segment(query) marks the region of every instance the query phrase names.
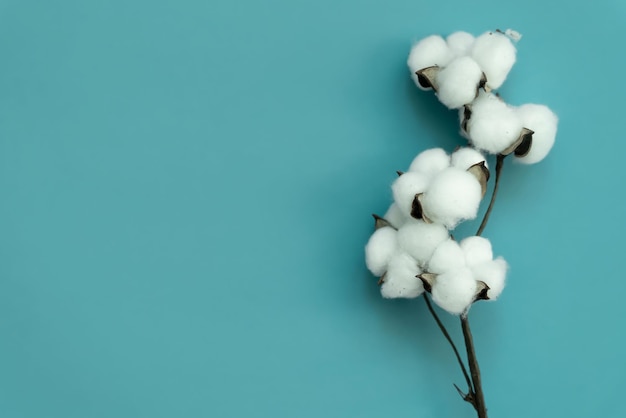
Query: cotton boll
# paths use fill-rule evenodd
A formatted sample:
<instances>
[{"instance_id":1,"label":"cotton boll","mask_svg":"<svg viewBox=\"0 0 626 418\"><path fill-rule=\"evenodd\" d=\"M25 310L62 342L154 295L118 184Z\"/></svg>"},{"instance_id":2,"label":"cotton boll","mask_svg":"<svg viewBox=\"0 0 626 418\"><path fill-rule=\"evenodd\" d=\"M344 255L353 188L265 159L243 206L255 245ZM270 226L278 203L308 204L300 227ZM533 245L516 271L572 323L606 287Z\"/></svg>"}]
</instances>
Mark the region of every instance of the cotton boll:
<instances>
[{"instance_id":1,"label":"cotton boll","mask_svg":"<svg viewBox=\"0 0 626 418\"><path fill-rule=\"evenodd\" d=\"M431 221L445 225L449 229L453 229L461 220L472 219L476 217L479 204L482 197L482 189L480 184L474 176L466 171L458 168L450 167L442 172L434 178L428 189L421 198L422 208L423 212Z\"/></svg>"},{"instance_id":2,"label":"cotton boll","mask_svg":"<svg viewBox=\"0 0 626 418\"><path fill-rule=\"evenodd\" d=\"M473 35L466 32L460 31L450 34L446 39L447 44L452 54L457 57L467 55L469 52L473 44L475 39Z\"/></svg>"},{"instance_id":3,"label":"cotton boll","mask_svg":"<svg viewBox=\"0 0 626 418\"><path fill-rule=\"evenodd\" d=\"M465 256L463 251L458 243L452 239L448 239L439 245L435 250L428 264L428 268L427 269L429 273L441 274L449 271L461 269L465 267Z\"/></svg>"},{"instance_id":4,"label":"cotton boll","mask_svg":"<svg viewBox=\"0 0 626 418\"><path fill-rule=\"evenodd\" d=\"M412 77L415 83L420 89L425 90L418 81L418 77L415 73L420 70L428 67L435 66L445 67L451 59L451 54L445 41L440 35L433 35L423 39L414 45L411 49L407 62Z\"/></svg>"},{"instance_id":5,"label":"cotton boll","mask_svg":"<svg viewBox=\"0 0 626 418\"><path fill-rule=\"evenodd\" d=\"M417 155L412 162L409 168L408 172L416 172L424 174L430 177L434 175L448 167L450 163L450 156L441 148L432 148L424 151Z\"/></svg>"},{"instance_id":6,"label":"cotton boll","mask_svg":"<svg viewBox=\"0 0 626 418\"><path fill-rule=\"evenodd\" d=\"M477 92L478 86L484 73L478 64L469 56L463 56L453 60L447 66L437 73L436 79L438 88L436 93L441 103L451 109L455 109L471 102L475 99Z\"/></svg>"},{"instance_id":7,"label":"cotton boll","mask_svg":"<svg viewBox=\"0 0 626 418\"><path fill-rule=\"evenodd\" d=\"M431 258L434 251L440 244L449 238L449 234L447 230L444 226L437 224L428 224L422 221L414 220L410 220L399 229L397 237L399 247L417 261L420 266L424 266Z\"/></svg>"},{"instance_id":8,"label":"cotton boll","mask_svg":"<svg viewBox=\"0 0 626 418\"><path fill-rule=\"evenodd\" d=\"M541 161L549 152L554 144L557 131L558 119L555 113L550 110L547 106L535 104L526 104L516 109L517 113L521 121L523 126L534 131L530 150L527 155L521 157L517 157L517 161L527 164L532 164Z\"/></svg>"},{"instance_id":9,"label":"cotton boll","mask_svg":"<svg viewBox=\"0 0 626 418\"><path fill-rule=\"evenodd\" d=\"M438 275L432 288L432 298L439 306L452 314L458 315L463 313L469 307L473 301L477 291L477 284L471 271L467 267L462 269L454 270Z\"/></svg>"},{"instance_id":10,"label":"cotton boll","mask_svg":"<svg viewBox=\"0 0 626 418\"><path fill-rule=\"evenodd\" d=\"M379 277L387 271L388 264L392 256L397 250L397 231L390 227L384 227L377 230L373 233L365 247L365 252L366 266L375 276Z\"/></svg>"},{"instance_id":11,"label":"cotton boll","mask_svg":"<svg viewBox=\"0 0 626 418\"><path fill-rule=\"evenodd\" d=\"M473 273L476 280L484 281L490 288L487 293L489 299L494 300L498 298L502 291L505 285L505 281L508 265L503 258L499 257L499 258L478 264L471 267Z\"/></svg>"},{"instance_id":12,"label":"cotton boll","mask_svg":"<svg viewBox=\"0 0 626 418\"><path fill-rule=\"evenodd\" d=\"M463 170L467 170L472 166L479 163L484 162L486 167L488 167L486 161L485 157L478 151L472 148L468 147L463 147L454 152L451 156L451 164L452 166Z\"/></svg>"},{"instance_id":13,"label":"cotton boll","mask_svg":"<svg viewBox=\"0 0 626 418\"><path fill-rule=\"evenodd\" d=\"M398 206L394 203L392 203L385 214L383 218L396 228L400 228L407 220L407 218L402 212Z\"/></svg>"},{"instance_id":14,"label":"cotton boll","mask_svg":"<svg viewBox=\"0 0 626 418\"><path fill-rule=\"evenodd\" d=\"M492 247L490 242L488 239L478 236L473 236L463 239L460 243L460 247L463 251L467 265L470 266L477 265L484 262L491 261L493 257Z\"/></svg>"},{"instance_id":15,"label":"cotton boll","mask_svg":"<svg viewBox=\"0 0 626 418\"><path fill-rule=\"evenodd\" d=\"M392 189L394 201L404 215L409 219L412 209L412 207L416 194L423 193L426 189L428 185L428 177L423 174L415 172L406 172L396 179L392 185Z\"/></svg>"},{"instance_id":16,"label":"cotton boll","mask_svg":"<svg viewBox=\"0 0 626 418\"><path fill-rule=\"evenodd\" d=\"M504 34L497 32L487 32L476 38L472 47L471 55L484 72L487 78L487 85L493 89L499 88L504 82L516 59L516 49L510 38Z\"/></svg>"},{"instance_id":17,"label":"cotton boll","mask_svg":"<svg viewBox=\"0 0 626 418\"><path fill-rule=\"evenodd\" d=\"M384 282L381 287L381 293L384 298L414 298L420 295L424 290L421 280L416 277L421 271L416 262L412 257L405 253L396 253L390 260L389 266L384 278Z\"/></svg>"},{"instance_id":18,"label":"cotton boll","mask_svg":"<svg viewBox=\"0 0 626 418\"><path fill-rule=\"evenodd\" d=\"M474 146L487 152L495 154L502 152L516 141L522 129L522 123L516 111L510 107L493 94L481 92L477 98L472 104L471 109L471 116L467 123L467 131Z\"/></svg>"}]
</instances>

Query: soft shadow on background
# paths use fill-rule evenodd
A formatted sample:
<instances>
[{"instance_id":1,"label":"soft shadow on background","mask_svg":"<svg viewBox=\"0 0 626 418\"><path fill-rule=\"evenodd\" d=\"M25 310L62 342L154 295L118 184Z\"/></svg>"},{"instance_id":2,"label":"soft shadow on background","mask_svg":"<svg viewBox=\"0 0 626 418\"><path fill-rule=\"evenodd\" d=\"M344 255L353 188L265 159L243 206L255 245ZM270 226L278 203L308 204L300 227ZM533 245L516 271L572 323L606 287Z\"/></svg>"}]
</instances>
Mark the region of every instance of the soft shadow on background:
<instances>
[{"instance_id":1,"label":"soft shadow on background","mask_svg":"<svg viewBox=\"0 0 626 418\"><path fill-rule=\"evenodd\" d=\"M460 144L456 115L410 83L404 61L412 41L433 33L514 28L523 33L517 64L500 93L511 103L539 102L549 104L560 115L560 131L552 155L536 166L507 165L500 197L486 234L512 267L502 300L475 306L471 318L491 417L621 416L626 413L621 394L626 369L626 337L618 322L625 316L620 239L624 236L621 160L626 148L622 135L623 65L620 52L626 9L616 2L599 1L590 9L539 2L299 1L28 1L0 1L0 378L0 416L9 418L200 417L473 417L472 409L459 399L451 384L464 382L450 351L421 301L384 301L363 263L363 247L372 229L371 212L383 213L390 201L389 184L419 151L438 145L450 150ZM458 341L457 319L442 314ZM475 223L461 227L460 236L474 230Z\"/></svg>"}]
</instances>

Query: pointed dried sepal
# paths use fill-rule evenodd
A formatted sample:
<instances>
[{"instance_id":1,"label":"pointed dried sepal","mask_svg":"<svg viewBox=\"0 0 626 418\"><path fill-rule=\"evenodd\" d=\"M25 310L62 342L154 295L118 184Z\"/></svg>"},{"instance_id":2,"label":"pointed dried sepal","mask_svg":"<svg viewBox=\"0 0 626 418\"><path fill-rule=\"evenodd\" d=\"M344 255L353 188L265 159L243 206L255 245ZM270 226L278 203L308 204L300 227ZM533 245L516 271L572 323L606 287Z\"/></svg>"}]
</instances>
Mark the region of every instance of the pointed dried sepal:
<instances>
[{"instance_id":1,"label":"pointed dried sepal","mask_svg":"<svg viewBox=\"0 0 626 418\"><path fill-rule=\"evenodd\" d=\"M501 152L502 155L508 155L515 152L515 155L522 156L527 154L530 148L532 141L532 136L535 132L527 128L523 128L518 137L512 144ZM524 154L518 155L518 148L520 148L520 152L524 152Z\"/></svg>"},{"instance_id":2,"label":"pointed dried sepal","mask_svg":"<svg viewBox=\"0 0 626 418\"><path fill-rule=\"evenodd\" d=\"M385 281L385 278L386 274L385 272L379 279L377 283L380 287Z\"/></svg>"},{"instance_id":3,"label":"pointed dried sepal","mask_svg":"<svg viewBox=\"0 0 626 418\"><path fill-rule=\"evenodd\" d=\"M463 119L461 123L461 128L464 132L468 133L467 126L472 114L472 110L470 105L465 105L464 108L463 115Z\"/></svg>"},{"instance_id":4,"label":"pointed dried sepal","mask_svg":"<svg viewBox=\"0 0 626 418\"><path fill-rule=\"evenodd\" d=\"M483 300L489 300L488 294L487 294L490 289L490 287L483 281L477 281L477 292L474 301Z\"/></svg>"},{"instance_id":5,"label":"pointed dried sepal","mask_svg":"<svg viewBox=\"0 0 626 418\"><path fill-rule=\"evenodd\" d=\"M515 148L514 152L515 156L520 157L524 157L529 153L532 146L532 143L534 131L533 131L524 127L520 136L522 140L519 145Z\"/></svg>"},{"instance_id":6,"label":"pointed dried sepal","mask_svg":"<svg viewBox=\"0 0 626 418\"><path fill-rule=\"evenodd\" d=\"M401 171L397 170L396 172L398 176L402 176L404 173L405 172Z\"/></svg>"},{"instance_id":7,"label":"pointed dried sepal","mask_svg":"<svg viewBox=\"0 0 626 418\"><path fill-rule=\"evenodd\" d=\"M396 230L397 230L397 228L393 226L390 222L379 216L375 214L371 214L375 220L375 230L382 229L380 228L386 227L390 227Z\"/></svg>"},{"instance_id":8,"label":"pointed dried sepal","mask_svg":"<svg viewBox=\"0 0 626 418\"><path fill-rule=\"evenodd\" d=\"M422 273L421 275L415 276L422 281L424 288L426 292L431 293L432 291L432 287L436 279L437 275L432 273Z\"/></svg>"},{"instance_id":9,"label":"pointed dried sepal","mask_svg":"<svg viewBox=\"0 0 626 418\"><path fill-rule=\"evenodd\" d=\"M423 69L416 71L416 73L420 86L425 89L429 89L431 88L436 91L438 87L436 81L436 76L440 70L440 66L430 66L432 67L427 67Z\"/></svg>"},{"instance_id":10,"label":"pointed dried sepal","mask_svg":"<svg viewBox=\"0 0 626 418\"><path fill-rule=\"evenodd\" d=\"M487 183L490 177L489 169L485 166L485 161L472 165L467 171L475 177L478 181L481 186L482 196L483 197L485 196L487 189Z\"/></svg>"},{"instance_id":11,"label":"pointed dried sepal","mask_svg":"<svg viewBox=\"0 0 626 418\"><path fill-rule=\"evenodd\" d=\"M480 92L480 89L487 91L488 87L486 86L487 80L485 73L483 72L476 89L476 93L475 97L479 97L478 96Z\"/></svg>"},{"instance_id":12,"label":"pointed dried sepal","mask_svg":"<svg viewBox=\"0 0 626 418\"><path fill-rule=\"evenodd\" d=\"M420 193L421 194L416 194L412 203L412 209L410 214L412 218L419 219L423 219L423 212L421 203L420 198L422 194Z\"/></svg>"}]
</instances>

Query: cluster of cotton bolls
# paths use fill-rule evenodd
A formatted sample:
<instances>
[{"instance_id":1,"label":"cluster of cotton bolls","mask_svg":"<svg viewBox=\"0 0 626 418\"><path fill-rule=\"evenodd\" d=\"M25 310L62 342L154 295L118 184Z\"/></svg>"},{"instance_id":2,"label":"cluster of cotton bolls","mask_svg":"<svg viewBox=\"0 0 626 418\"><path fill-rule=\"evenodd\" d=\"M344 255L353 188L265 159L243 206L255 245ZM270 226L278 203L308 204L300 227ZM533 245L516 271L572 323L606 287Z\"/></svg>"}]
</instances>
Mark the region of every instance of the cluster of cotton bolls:
<instances>
[{"instance_id":1,"label":"cluster of cotton bolls","mask_svg":"<svg viewBox=\"0 0 626 418\"><path fill-rule=\"evenodd\" d=\"M461 221L475 218L479 205L484 193L488 176L488 169L484 156L479 152L470 148L459 149L450 156L442 148L435 148L420 153L412 162L407 172L401 173L398 178L392 185L395 208L404 219L413 218L444 225L447 229L452 229Z\"/></svg>"},{"instance_id":2,"label":"cluster of cotton bolls","mask_svg":"<svg viewBox=\"0 0 626 418\"><path fill-rule=\"evenodd\" d=\"M506 104L498 95L491 92L503 84L516 60L516 48L514 43L522 37L515 30L485 32L476 38L467 32L455 32L445 39L438 35L432 35L416 43L411 49L407 63L416 84L420 89L433 89L441 102L450 109L459 109L461 132L474 147L489 153L507 155L513 153L520 162L530 164L539 162L548 154L554 143L557 130L558 118L546 105L528 104L517 107Z\"/></svg>"},{"instance_id":3,"label":"cluster of cotton bolls","mask_svg":"<svg viewBox=\"0 0 626 418\"><path fill-rule=\"evenodd\" d=\"M432 292L434 301L450 313L460 314L466 311L473 301L480 299L496 299L503 287L507 264L501 259L492 260L491 246L488 240L480 237L470 237L457 244L451 237L449 231L462 221L475 218L489 174L484 156L473 148L462 148L449 155L443 149L435 148L420 153L412 162L407 172L401 173L392 186L394 201L384 217L376 217L376 230L366 245L366 265L373 274L380 278L381 294L387 298L414 298L422 294L425 289Z\"/></svg>"}]
</instances>

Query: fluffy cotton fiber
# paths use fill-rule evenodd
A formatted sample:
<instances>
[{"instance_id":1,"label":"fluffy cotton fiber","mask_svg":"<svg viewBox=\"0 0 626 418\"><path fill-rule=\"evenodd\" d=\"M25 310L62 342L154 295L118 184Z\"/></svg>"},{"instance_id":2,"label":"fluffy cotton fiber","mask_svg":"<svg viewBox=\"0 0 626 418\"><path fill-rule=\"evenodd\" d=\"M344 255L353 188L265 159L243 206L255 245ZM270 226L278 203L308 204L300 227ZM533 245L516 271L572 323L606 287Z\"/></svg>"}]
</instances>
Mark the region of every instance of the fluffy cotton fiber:
<instances>
[{"instance_id":1,"label":"fluffy cotton fiber","mask_svg":"<svg viewBox=\"0 0 626 418\"><path fill-rule=\"evenodd\" d=\"M421 201L424 214L433 222L445 225L449 229L453 229L461 220L474 219L476 216L480 201L482 197L482 191L481 186L475 177L466 171L454 167L450 167L439 174L432 182L422 197Z\"/></svg>"},{"instance_id":2,"label":"fluffy cotton fiber","mask_svg":"<svg viewBox=\"0 0 626 418\"><path fill-rule=\"evenodd\" d=\"M437 247L428 263L428 267L427 269L429 273L442 274L449 271L460 269L465 267L465 255L458 243L451 239L448 239L443 242Z\"/></svg>"},{"instance_id":3,"label":"fluffy cotton fiber","mask_svg":"<svg viewBox=\"0 0 626 418\"><path fill-rule=\"evenodd\" d=\"M381 293L384 298L414 298L420 295L424 290L421 280L416 277L421 271L414 259L405 253L395 253L391 259L387 271L384 278L384 282L381 287Z\"/></svg>"},{"instance_id":4,"label":"fluffy cotton fiber","mask_svg":"<svg viewBox=\"0 0 626 418\"><path fill-rule=\"evenodd\" d=\"M403 214L399 207L394 203L392 203L383 217L387 221L396 228L399 228L407 221L407 217Z\"/></svg>"},{"instance_id":5,"label":"fluffy cotton fiber","mask_svg":"<svg viewBox=\"0 0 626 418\"><path fill-rule=\"evenodd\" d=\"M441 148L433 148L424 151L417 155L412 162L409 168L408 172L416 172L432 177L449 166L450 164L450 156Z\"/></svg>"},{"instance_id":6,"label":"fluffy cotton fiber","mask_svg":"<svg viewBox=\"0 0 626 418\"><path fill-rule=\"evenodd\" d=\"M451 166L464 170L466 170L475 165L482 162L488 167L486 160L483 154L476 150L472 148L467 147L463 147L454 152L451 156Z\"/></svg>"},{"instance_id":7,"label":"fluffy cotton fiber","mask_svg":"<svg viewBox=\"0 0 626 418\"><path fill-rule=\"evenodd\" d=\"M492 260L493 256L492 247L490 242L488 239L478 236L471 236L461 241L460 246L464 254L466 263L468 266L472 266Z\"/></svg>"},{"instance_id":8,"label":"fluffy cotton fiber","mask_svg":"<svg viewBox=\"0 0 626 418\"><path fill-rule=\"evenodd\" d=\"M476 38L472 46L471 55L485 74L487 79L487 86L493 89L499 88L506 79L516 59L516 49L509 37L504 34L497 32L487 32Z\"/></svg>"},{"instance_id":9,"label":"fluffy cotton fiber","mask_svg":"<svg viewBox=\"0 0 626 418\"><path fill-rule=\"evenodd\" d=\"M399 229L397 237L399 247L408 254L415 259L420 266L424 266L432 256L433 253L440 244L449 238L449 234L447 230L444 226L437 224L428 224L422 221L416 220L410 220Z\"/></svg>"},{"instance_id":10,"label":"fluffy cotton fiber","mask_svg":"<svg viewBox=\"0 0 626 418\"><path fill-rule=\"evenodd\" d=\"M441 36L433 35L423 39L414 45L411 49L407 62L411 75L417 86L421 89L426 90L419 84L416 72L422 69L433 66L438 66L443 67L451 60L451 54L445 40Z\"/></svg>"},{"instance_id":11,"label":"fluffy cotton fiber","mask_svg":"<svg viewBox=\"0 0 626 418\"><path fill-rule=\"evenodd\" d=\"M450 51L454 56L458 57L463 56L468 54L473 44L475 39L473 35L469 33L461 31L453 33L446 38L446 41Z\"/></svg>"},{"instance_id":12,"label":"fluffy cotton fiber","mask_svg":"<svg viewBox=\"0 0 626 418\"><path fill-rule=\"evenodd\" d=\"M544 159L551 149L555 141L557 130L558 118L547 106L535 104L526 104L517 108L516 112L523 126L534 131L530 150L526 156L516 158L519 161L526 164L531 164L536 163Z\"/></svg>"},{"instance_id":13,"label":"fluffy cotton fiber","mask_svg":"<svg viewBox=\"0 0 626 418\"><path fill-rule=\"evenodd\" d=\"M471 271L467 268L462 268L438 275L432 288L432 296L434 301L441 307L452 314L459 315L466 311L473 301L477 291L477 284Z\"/></svg>"},{"instance_id":14,"label":"fluffy cotton fiber","mask_svg":"<svg viewBox=\"0 0 626 418\"><path fill-rule=\"evenodd\" d=\"M392 185L392 189L394 201L405 217L409 218L412 210L412 206L416 195L422 193L427 189L429 182L428 177L420 173L414 172L406 172L396 179Z\"/></svg>"},{"instance_id":15,"label":"fluffy cotton fiber","mask_svg":"<svg viewBox=\"0 0 626 418\"><path fill-rule=\"evenodd\" d=\"M384 227L375 231L369 240L365 247L366 265L369 270L376 276L379 277L384 274L393 255L397 250L397 231L390 227Z\"/></svg>"},{"instance_id":16,"label":"fluffy cotton fiber","mask_svg":"<svg viewBox=\"0 0 626 418\"><path fill-rule=\"evenodd\" d=\"M436 93L441 103L452 110L460 107L473 101L476 96L483 73L480 67L471 57L464 56L455 59L444 68L438 72L436 77L438 88Z\"/></svg>"},{"instance_id":17,"label":"fluffy cotton fiber","mask_svg":"<svg viewBox=\"0 0 626 418\"><path fill-rule=\"evenodd\" d=\"M467 132L474 146L489 153L497 154L503 151L515 142L519 135L522 129L522 123L516 111L494 95L490 93L481 92L471 106L471 116L467 123Z\"/></svg>"}]
</instances>

